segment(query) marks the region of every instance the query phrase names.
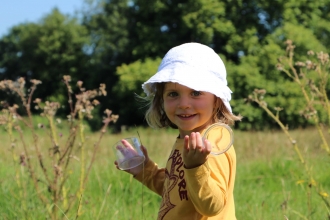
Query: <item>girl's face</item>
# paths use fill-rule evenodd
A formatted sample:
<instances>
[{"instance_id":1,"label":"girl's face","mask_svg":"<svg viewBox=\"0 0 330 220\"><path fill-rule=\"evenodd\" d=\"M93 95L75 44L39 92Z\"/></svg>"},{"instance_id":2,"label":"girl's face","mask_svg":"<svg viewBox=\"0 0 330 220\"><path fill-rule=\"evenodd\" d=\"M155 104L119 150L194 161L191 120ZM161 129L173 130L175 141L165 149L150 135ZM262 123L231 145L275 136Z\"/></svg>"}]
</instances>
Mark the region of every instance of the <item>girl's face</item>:
<instances>
[{"instance_id":1,"label":"girl's face","mask_svg":"<svg viewBox=\"0 0 330 220\"><path fill-rule=\"evenodd\" d=\"M165 84L163 95L164 105L164 110L166 114L170 121L178 127L180 134L180 138L182 138L186 135L190 135L191 132L200 132L212 123L213 110L215 106L216 97L212 93L196 91L190 88L177 83L172 83L170 82Z\"/></svg>"}]
</instances>

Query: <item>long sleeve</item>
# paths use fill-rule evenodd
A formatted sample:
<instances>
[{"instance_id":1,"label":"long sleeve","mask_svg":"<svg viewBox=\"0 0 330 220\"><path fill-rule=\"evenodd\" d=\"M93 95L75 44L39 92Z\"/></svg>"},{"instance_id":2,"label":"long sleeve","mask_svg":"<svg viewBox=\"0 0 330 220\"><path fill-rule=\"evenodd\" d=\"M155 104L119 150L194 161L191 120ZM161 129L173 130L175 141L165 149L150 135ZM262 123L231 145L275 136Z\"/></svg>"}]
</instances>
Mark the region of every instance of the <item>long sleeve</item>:
<instances>
[{"instance_id":1,"label":"long sleeve","mask_svg":"<svg viewBox=\"0 0 330 220\"><path fill-rule=\"evenodd\" d=\"M232 207L229 209L234 209L234 207L229 204L234 201L232 197L233 191L233 184L235 180L235 170L236 166L235 162L236 160L233 147L229 151L224 154L217 156L211 155L206 163L196 168L192 169L187 169L185 170L187 182L188 195L197 211L204 216L214 216L218 214L223 211L226 212L233 212L234 210L228 210L224 207Z\"/></svg>"},{"instance_id":2,"label":"long sleeve","mask_svg":"<svg viewBox=\"0 0 330 220\"><path fill-rule=\"evenodd\" d=\"M158 168L157 164L150 160L149 160L142 171L134 177L137 180L159 195L162 195L163 188L165 176L165 169L163 168Z\"/></svg>"}]
</instances>

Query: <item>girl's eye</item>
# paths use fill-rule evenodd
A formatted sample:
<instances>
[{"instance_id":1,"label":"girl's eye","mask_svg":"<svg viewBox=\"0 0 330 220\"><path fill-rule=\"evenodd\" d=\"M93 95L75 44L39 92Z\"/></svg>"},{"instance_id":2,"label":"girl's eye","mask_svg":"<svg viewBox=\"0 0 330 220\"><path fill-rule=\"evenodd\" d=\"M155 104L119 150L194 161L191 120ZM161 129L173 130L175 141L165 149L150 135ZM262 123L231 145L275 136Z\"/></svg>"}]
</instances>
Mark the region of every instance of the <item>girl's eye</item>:
<instances>
[{"instance_id":1,"label":"girl's eye","mask_svg":"<svg viewBox=\"0 0 330 220\"><path fill-rule=\"evenodd\" d=\"M199 91L193 91L192 94L192 96L197 96L201 95L201 92Z\"/></svg>"},{"instance_id":2,"label":"girl's eye","mask_svg":"<svg viewBox=\"0 0 330 220\"><path fill-rule=\"evenodd\" d=\"M178 93L176 92L169 92L168 95L170 97L174 97L178 96Z\"/></svg>"}]
</instances>

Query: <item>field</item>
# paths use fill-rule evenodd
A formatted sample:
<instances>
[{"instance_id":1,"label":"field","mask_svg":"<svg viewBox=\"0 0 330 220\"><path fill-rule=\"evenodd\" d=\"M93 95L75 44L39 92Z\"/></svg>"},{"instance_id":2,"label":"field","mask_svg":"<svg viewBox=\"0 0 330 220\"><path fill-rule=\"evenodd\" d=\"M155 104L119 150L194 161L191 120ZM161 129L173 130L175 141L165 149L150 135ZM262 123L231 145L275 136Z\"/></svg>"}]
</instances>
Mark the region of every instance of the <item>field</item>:
<instances>
[{"instance_id":1,"label":"field","mask_svg":"<svg viewBox=\"0 0 330 220\"><path fill-rule=\"evenodd\" d=\"M235 139L234 144L237 155L237 172L235 188L235 198L237 219L252 220L304 219L327 220L330 212L321 198L314 190L314 181L321 186L325 192L330 192L330 157L320 148L321 142L316 130L311 129L292 131L292 136L296 139L314 179L313 181L307 181L305 170L287 138L279 131L257 132L248 132L234 131ZM70 167L70 178L67 183L68 197L79 199L82 206L80 219L104 219L109 220L148 219L156 219L160 198L141 185L125 172L118 171L113 164L114 160L112 145L121 138L131 136L137 136L138 129L142 143L147 147L150 157L161 166L165 164L167 156L177 135L177 130L156 130L137 128L118 134L107 133L103 138L89 177L83 196L73 194L79 186L79 154L74 152ZM29 180L26 166L14 164L10 148L10 142L7 134L3 130L0 134L1 142L0 155L0 219L47 219L46 208L39 200L33 187ZM91 150L99 135L90 133L85 136L88 148L87 158L91 158ZM49 145L47 135L41 133L39 140L41 147L47 155ZM76 219L77 204L66 215L62 214L59 219ZM18 155L23 152L19 140L15 146L15 151ZM18 187L15 175L21 176L21 187ZM44 194L49 193L47 187L45 186L40 188ZM31 160L36 162L36 156L31 149ZM31 138L27 132L27 143L32 143ZM63 204L58 204L59 210Z\"/></svg>"}]
</instances>

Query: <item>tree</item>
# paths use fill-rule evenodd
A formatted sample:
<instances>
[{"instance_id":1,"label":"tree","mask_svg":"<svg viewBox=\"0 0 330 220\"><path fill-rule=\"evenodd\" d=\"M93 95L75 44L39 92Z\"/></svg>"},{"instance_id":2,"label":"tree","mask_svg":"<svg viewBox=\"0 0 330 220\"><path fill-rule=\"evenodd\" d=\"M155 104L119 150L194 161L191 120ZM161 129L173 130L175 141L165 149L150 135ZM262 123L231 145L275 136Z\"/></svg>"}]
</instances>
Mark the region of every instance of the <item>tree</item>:
<instances>
[{"instance_id":1,"label":"tree","mask_svg":"<svg viewBox=\"0 0 330 220\"><path fill-rule=\"evenodd\" d=\"M296 47L296 59L305 59L307 50L324 51L330 46L329 0L323 0L319 2L287 0L270 1L262 0L239 0L235 1L223 0L157 0L153 1L143 0L98 0L88 6L83 17L83 25L79 24L54 12L40 24L26 24L13 28L11 33L0 40L0 71L3 77L15 77L23 75L40 77L51 83L56 75L64 72L78 77L87 76L89 85L96 86L100 83L106 83L110 99L101 100L100 112L110 106L116 114L122 109L123 114L117 124L143 124L142 113L136 111L136 103L134 103L134 93L142 94L142 89L137 85L146 80L148 76L154 74L155 62L153 68L148 67L151 62L163 57L170 48L186 42L200 42L213 48L225 62L227 68L229 85L234 92L232 106L235 113L241 113L244 117L243 121L237 125L243 129L273 127L275 123L260 111L245 103L245 98L256 88L264 87L270 95L268 103L287 108L286 114L281 116L284 123L306 126L300 118L299 112L302 107L301 94L292 88L286 76L276 70L277 57L285 54L283 44L286 39L294 40ZM125 87L127 79L134 80L133 87ZM59 89L58 85L50 89Z\"/></svg>"},{"instance_id":2,"label":"tree","mask_svg":"<svg viewBox=\"0 0 330 220\"><path fill-rule=\"evenodd\" d=\"M0 39L0 65L1 73L0 78L15 80L20 77L24 77L28 83L30 79L37 79L47 86L40 86L39 91L36 91L36 97L53 100L63 101L66 95L62 81L63 75L70 75L74 82L90 75L89 62L89 57L84 50L84 46L89 44L89 36L85 27L79 24L76 19L72 19L62 14L55 8L50 14L45 17L38 23L28 23L19 25L12 28L9 34Z\"/></svg>"},{"instance_id":3,"label":"tree","mask_svg":"<svg viewBox=\"0 0 330 220\"><path fill-rule=\"evenodd\" d=\"M291 87L291 82L286 80L286 76L277 71L275 67L279 56L284 55L283 44L286 39L291 39L296 43L298 58L303 58L309 49L320 50L325 50L329 44L328 38L330 25L327 19L329 15L327 6L330 1L321 1L315 4L309 1L282 0L273 2L263 0L243 1L227 1L187 0L171 1L159 0L153 1L136 0L128 2L105 1L104 10L96 16L100 19L93 24L95 29L100 28L111 37L121 33L126 43L118 52L112 61L118 66L124 65L128 70L124 73L136 79L136 83L142 82L147 79L145 72L136 68L137 61L142 67L144 62L149 58L163 57L170 48L186 42L198 42L211 46L225 61L227 67L229 86L234 90L232 105L235 113L241 113L244 117L243 122L238 125L243 129L273 127L274 123L262 112L245 103L245 98L256 88L264 87L271 94L269 103L288 108L287 115L281 115L284 122L294 122L298 126L306 126L298 113L303 107L300 100L301 94ZM130 111L126 103L119 99L116 104L125 103L129 121L131 117L143 119L137 115L134 106ZM128 82L124 80L122 69L118 68L116 74L121 86ZM125 24L121 30L112 21L120 15ZM142 93L141 87L133 87L137 90L127 90L124 100L128 100L127 94ZM114 50L109 53L104 47L103 54L112 54ZM106 26L101 24L112 24Z\"/></svg>"}]
</instances>

